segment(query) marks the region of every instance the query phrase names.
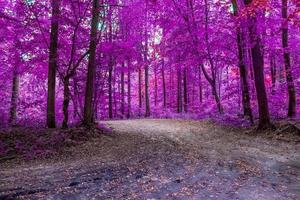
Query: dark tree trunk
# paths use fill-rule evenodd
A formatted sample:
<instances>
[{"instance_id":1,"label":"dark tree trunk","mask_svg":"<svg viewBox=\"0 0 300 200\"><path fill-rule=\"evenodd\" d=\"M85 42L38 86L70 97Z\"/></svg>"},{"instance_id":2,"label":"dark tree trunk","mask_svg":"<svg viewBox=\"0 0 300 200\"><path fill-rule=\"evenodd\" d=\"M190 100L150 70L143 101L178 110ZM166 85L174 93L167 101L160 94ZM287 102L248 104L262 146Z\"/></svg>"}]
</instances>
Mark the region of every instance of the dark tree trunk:
<instances>
[{"instance_id":1,"label":"dark tree trunk","mask_svg":"<svg viewBox=\"0 0 300 200\"><path fill-rule=\"evenodd\" d=\"M213 87L212 85L212 92L215 99L215 101L217 105L218 110L220 114L223 114L224 110L223 112L223 107L222 107L220 99L218 95L217 90L216 84L215 83Z\"/></svg>"},{"instance_id":2,"label":"dark tree trunk","mask_svg":"<svg viewBox=\"0 0 300 200\"><path fill-rule=\"evenodd\" d=\"M63 85L64 83L64 92L63 107L63 111L64 117L63 121L62 128L68 128L68 121L69 115L68 111L70 99L70 90L69 88L70 80L67 76L64 80Z\"/></svg>"},{"instance_id":3,"label":"dark tree trunk","mask_svg":"<svg viewBox=\"0 0 300 200\"><path fill-rule=\"evenodd\" d=\"M188 110L188 90L187 75L187 70L188 69L184 68L184 81L183 79L184 85L184 112L186 112L187 114Z\"/></svg>"},{"instance_id":4,"label":"dark tree trunk","mask_svg":"<svg viewBox=\"0 0 300 200\"><path fill-rule=\"evenodd\" d=\"M253 124L254 123L253 118L250 100L249 90L248 81L248 73L244 59L246 56L244 55L243 46L243 40L242 33L240 27L237 27L237 39L239 63L239 67L241 83L242 95L243 108L244 116L248 116L250 120L251 124ZM234 15L237 16L238 14L238 8L235 0L233 0Z\"/></svg>"},{"instance_id":5,"label":"dark tree trunk","mask_svg":"<svg viewBox=\"0 0 300 200\"><path fill-rule=\"evenodd\" d=\"M139 107L141 110L142 106L142 73L140 68L138 71L138 80L139 84L138 82L139 86L138 85L139 88Z\"/></svg>"},{"instance_id":6,"label":"dark tree trunk","mask_svg":"<svg viewBox=\"0 0 300 200\"><path fill-rule=\"evenodd\" d=\"M201 68L199 65L199 100L201 104L203 101L203 96L202 83Z\"/></svg>"},{"instance_id":7,"label":"dark tree trunk","mask_svg":"<svg viewBox=\"0 0 300 200\"><path fill-rule=\"evenodd\" d=\"M127 118L130 118L131 114L131 63L129 59L128 62L128 73L127 77L128 75L127 79L128 77L128 82L127 84L128 88L127 90L128 94L127 99L128 97L128 107Z\"/></svg>"},{"instance_id":8,"label":"dark tree trunk","mask_svg":"<svg viewBox=\"0 0 300 200\"><path fill-rule=\"evenodd\" d=\"M83 120L84 125L90 125L94 123L93 114L93 100L94 84L95 80L96 60L97 35L97 31L99 18L99 0L93 0L92 19L90 37L89 52L88 67L88 71L86 85L85 95L84 114L84 122Z\"/></svg>"},{"instance_id":9,"label":"dark tree trunk","mask_svg":"<svg viewBox=\"0 0 300 200\"><path fill-rule=\"evenodd\" d=\"M12 90L11 101L10 109L10 113L9 124L13 125L16 121L17 115L17 105L19 90L19 81L18 66L15 66L13 72ZM17 62L16 62L17 64L19 63ZM16 59L18 59L17 57Z\"/></svg>"},{"instance_id":10,"label":"dark tree trunk","mask_svg":"<svg viewBox=\"0 0 300 200\"><path fill-rule=\"evenodd\" d=\"M155 66L154 71L154 77L155 81L154 79L155 85L155 95L154 93L155 101L155 106L157 106L157 103L158 99L157 101L158 97L158 90L157 75L157 66Z\"/></svg>"},{"instance_id":11,"label":"dark tree trunk","mask_svg":"<svg viewBox=\"0 0 300 200\"><path fill-rule=\"evenodd\" d=\"M265 86L264 77L264 61L262 49L261 39L259 33L258 35L256 20L257 20L255 16L251 16L249 19L250 25L249 27L250 39L251 44L253 44L251 49L252 57L253 68L254 74L254 78L256 90L258 105L259 115L259 119L258 130L273 128L274 128L270 121L270 117L269 112L267 95ZM245 4L247 5L251 4L252 0L245 0Z\"/></svg>"},{"instance_id":12,"label":"dark tree trunk","mask_svg":"<svg viewBox=\"0 0 300 200\"><path fill-rule=\"evenodd\" d=\"M182 86L181 69L179 69L181 68L177 69L177 112L180 113L182 112Z\"/></svg>"},{"instance_id":13,"label":"dark tree trunk","mask_svg":"<svg viewBox=\"0 0 300 200\"><path fill-rule=\"evenodd\" d=\"M294 82L293 81L292 70L290 62L290 54L288 48L288 21L287 17L288 13L287 8L287 4L288 0L282 0L282 16L283 20L282 33L282 42L284 53L284 61L286 73L286 78L288 89L289 100L288 101L288 117L294 117L296 114L296 98Z\"/></svg>"},{"instance_id":14,"label":"dark tree trunk","mask_svg":"<svg viewBox=\"0 0 300 200\"><path fill-rule=\"evenodd\" d=\"M60 6L60 0L52 0L52 12L51 25L50 44L49 55L48 76L48 86L47 107L47 127L50 128L54 128L56 127L55 114L55 95L56 75L57 65L58 55L57 51L58 45L59 24Z\"/></svg>"},{"instance_id":15,"label":"dark tree trunk","mask_svg":"<svg viewBox=\"0 0 300 200\"><path fill-rule=\"evenodd\" d=\"M145 17L146 21L145 32L145 44L144 53L145 71L145 101L146 106L145 117L149 117L151 113L150 108L150 104L149 87L149 73L148 56L148 29L147 25L148 17L148 0L146 0L146 8Z\"/></svg>"},{"instance_id":16,"label":"dark tree trunk","mask_svg":"<svg viewBox=\"0 0 300 200\"><path fill-rule=\"evenodd\" d=\"M145 92L146 108L145 117L149 117L150 115L150 106L149 91L149 67L147 64L145 67Z\"/></svg>"},{"instance_id":17,"label":"dark tree trunk","mask_svg":"<svg viewBox=\"0 0 300 200\"><path fill-rule=\"evenodd\" d=\"M108 81L108 85L109 101L109 118L112 119L113 117L113 104L112 89L112 83L113 69L112 58L110 58L109 68Z\"/></svg>"},{"instance_id":18,"label":"dark tree trunk","mask_svg":"<svg viewBox=\"0 0 300 200\"><path fill-rule=\"evenodd\" d=\"M277 70L276 69L276 62L275 57L276 56L272 55L270 57L271 76L272 82L272 93L276 92L275 91L276 81Z\"/></svg>"},{"instance_id":19,"label":"dark tree trunk","mask_svg":"<svg viewBox=\"0 0 300 200\"><path fill-rule=\"evenodd\" d=\"M163 86L163 106L165 109L166 105L166 87L165 74L164 65L164 61L162 64L162 80L163 84L162 82Z\"/></svg>"},{"instance_id":20,"label":"dark tree trunk","mask_svg":"<svg viewBox=\"0 0 300 200\"><path fill-rule=\"evenodd\" d=\"M124 71L125 65L123 62L123 68L121 72L121 109L122 119L125 115L125 90L124 75L125 77Z\"/></svg>"}]
</instances>

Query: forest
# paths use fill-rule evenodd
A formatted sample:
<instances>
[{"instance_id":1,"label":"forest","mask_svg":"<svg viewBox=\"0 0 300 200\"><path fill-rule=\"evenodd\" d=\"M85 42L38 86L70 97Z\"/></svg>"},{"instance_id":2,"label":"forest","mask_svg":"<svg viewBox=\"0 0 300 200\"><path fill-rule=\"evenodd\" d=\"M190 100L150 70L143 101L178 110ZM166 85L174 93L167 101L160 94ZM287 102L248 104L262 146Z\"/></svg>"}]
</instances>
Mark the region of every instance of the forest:
<instances>
[{"instance_id":1,"label":"forest","mask_svg":"<svg viewBox=\"0 0 300 200\"><path fill-rule=\"evenodd\" d=\"M0 199L205 199L300 199L299 181L300 176L300 0L294 0L1 0L0 6ZM155 162L164 167L156 169ZM26 169L30 170L29 174L24 173ZM45 173L49 179L42 178Z\"/></svg>"}]
</instances>

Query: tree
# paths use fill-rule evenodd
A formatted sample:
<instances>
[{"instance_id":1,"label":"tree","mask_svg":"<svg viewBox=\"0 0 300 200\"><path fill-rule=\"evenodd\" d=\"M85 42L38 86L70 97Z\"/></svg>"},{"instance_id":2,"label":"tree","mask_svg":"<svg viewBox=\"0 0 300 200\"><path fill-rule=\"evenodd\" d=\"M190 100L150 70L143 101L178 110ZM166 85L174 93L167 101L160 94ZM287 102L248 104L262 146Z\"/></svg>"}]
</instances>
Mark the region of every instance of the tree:
<instances>
[{"instance_id":1,"label":"tree","mask_svg":"<svg viewBox=\"0 0 300 200\"><path fill-rule=\"evenodd\" d=\"M260 130L272 128L275 127L271 124L270 120L270 117L268 103L267 95L265 86L264 77L264 59L262 50L262 46L261 37L258 32L257 27L257 15L259 13L255 13L256 15L252 15L249 18L249 27L250 41L252 45L251 49L254 74L255 83L257 99L258 104L259 116L259 121L257 129ZM251 6L252 0L246 0L244 1L247 6Z\"/></svg>"},{"instance_id":2,"label":"tree","mask_svg":"<svg viewBox=\"0 0 300 200\"><path fill-rule=\"evenodd\" d=\"M248 82L248 71L244 60L245 58L245 51L243 51L243 44L245 43L243 40L243 36L241 30L241 29L238 24L237 31L237 41L238 51L239 65L240 77L241 81L242 97L243 106L244 116L248 116L252 124L254 123L253 118L251 106L250 101L249 89ZM238 17L238 6L236 0L234 0L232 1L233 5L234 16Z\"/></svg>"},{"instance_id":3,"label":"tree","mask_svg":"<svg viewBox=\"0 0 300 200\"><path fill-rule=\"evenodd\" d=\"M58 54L57 52L58 48L58 42L59 26L60 4L60 0L52 0L52 12L51 25L50 44L49 55L48 76L48 88L47 109L47 124L48 128L54 128L56 127L55 116L55 97L56 75L57 66Z\"/></svg>"},{"instance_id":4,"label":"tree","mask_svg":"<svg viewBox=\"0 0 300 200\"><path fill-rule=\"evenodd\" d=\"M13 69L13 76L12 87L11 102L10 113L9 124L14 124L16 120L17 116L17 104L19 89L19 58L20 60L19 55L18 48L19 42L17 38L15 38L15 49L16 47L15 54L15 61Z\"/></svg>"},{"instance_id":5,"label":"tree","mask_svg":"<svg viewBox=\"0 0 300 200\"><path fill-rule=\"evenodd\" d=\"M83 124L88 126L94 123L94 119L93 114L94 114L93 107L93 97L95 80L96 62L96 57L97 37L97 33L99 18L99 0L93 0L92 15L91 29L90 36L89 53L88 66L88 70L86 84L85 94L84 113L84 117Z\"/></svg>"},{"instance_id":6,"label":"tree","mask_svg":"<svg viewBox=\"0 0 300 200\"><path fill-rule=\"evenodd\" d=\"M285 69L286 73L286 78L288 90L288 117L294 117L296 114L296 101L295 88L292 73L292 69L290 61L290 56L288 42L288 21L287 16L288 18L288 13L287 8L288 0L282 0L282 16L283 20L282 29L282 44L284 53L283 53Z\"/></svg>"}]
</instances>

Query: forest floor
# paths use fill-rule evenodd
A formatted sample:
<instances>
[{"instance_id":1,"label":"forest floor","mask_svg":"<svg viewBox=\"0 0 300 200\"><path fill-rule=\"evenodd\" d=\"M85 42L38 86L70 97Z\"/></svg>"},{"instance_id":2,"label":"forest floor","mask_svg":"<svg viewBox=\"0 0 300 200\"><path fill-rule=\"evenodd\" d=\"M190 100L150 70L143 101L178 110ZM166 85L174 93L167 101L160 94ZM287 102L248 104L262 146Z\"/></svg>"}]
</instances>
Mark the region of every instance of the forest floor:
<instances>
[{"instance_id":1,"label":"forest floor","mask_svg":"<svg viewBox=\"0 0 300 200\"><path fill-rule=\"evenodd\" d=\"M0 199L51 199L55 200L64 199L158 199L218 199L272 200L300 200L300 134L287 137L268 132L256 133L253 130L220 126L208 121L174 120L162 120L146 119L144 120L108 121L102 122L113 130L111 134L102 134L78 145L64 148L60 154L47 159L37 159L29 161L16 159L0 162Z\"/></svg>"}]
</instances>

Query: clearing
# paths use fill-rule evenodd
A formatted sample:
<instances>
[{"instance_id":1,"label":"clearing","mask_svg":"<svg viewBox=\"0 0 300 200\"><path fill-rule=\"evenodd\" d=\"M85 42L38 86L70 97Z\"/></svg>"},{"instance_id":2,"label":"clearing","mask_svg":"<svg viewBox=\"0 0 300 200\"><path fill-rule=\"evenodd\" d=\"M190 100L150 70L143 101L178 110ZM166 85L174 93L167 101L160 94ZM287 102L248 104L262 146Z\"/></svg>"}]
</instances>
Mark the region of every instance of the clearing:
<instances>
[{"instance_id":1,"label":"clearing","mask_svg":"<svg viewBox=\"0 0 300 200\"><path fill-rule=\"evenodd\" d=\"M46 159L39 159L31 161L16 159L0 163L0 199L51 199L55 200L64 199L203 199L278 200L300 200L300 146L299 139L287 141L269 138L264 134L254 134L247 130L220 126L208 121L174 120L165 119L161 120L149 119L141 120L111 121L102 122L113 129L113 133L99 136L77 146L65 148L61 155Z\"/></svg>"}]
</instances>

